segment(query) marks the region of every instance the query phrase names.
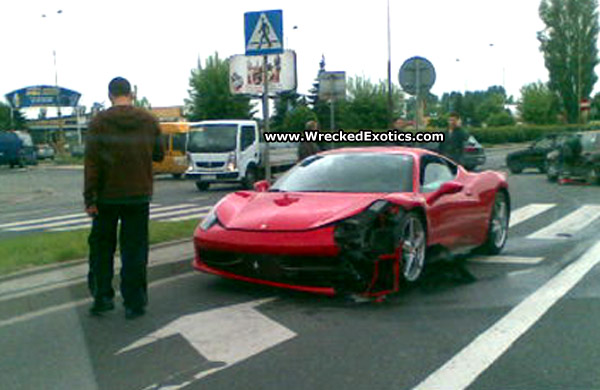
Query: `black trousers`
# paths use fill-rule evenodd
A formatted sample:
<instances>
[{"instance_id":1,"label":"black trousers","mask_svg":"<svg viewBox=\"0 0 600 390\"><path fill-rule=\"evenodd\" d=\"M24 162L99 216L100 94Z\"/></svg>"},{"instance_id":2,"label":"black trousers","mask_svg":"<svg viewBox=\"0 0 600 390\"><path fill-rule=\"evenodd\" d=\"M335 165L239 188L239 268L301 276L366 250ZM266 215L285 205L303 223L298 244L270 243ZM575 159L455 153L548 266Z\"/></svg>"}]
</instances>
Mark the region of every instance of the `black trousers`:
<instances>
[{"instance_id":1,"label":"black trousers","mask_svg":"<svg viewBox=\"0 0 600 390\"><path fill-rule=\"evenodd\" d=\"M137 204L98 204L98 214L93 220L91 232L88 239L89 247L89 262L88 285L90 292L96 301L103 299L111 299L115 296L112 282L114 271L114 256L117 245L117 233L120 250L122 267L120 274L120 289L125 307L136 309L145 307L147 303L148 224L149 216L149 203L141 203ZM118 232L118 224L120 220L120 229Z\"/></svg>"}]
</instances>

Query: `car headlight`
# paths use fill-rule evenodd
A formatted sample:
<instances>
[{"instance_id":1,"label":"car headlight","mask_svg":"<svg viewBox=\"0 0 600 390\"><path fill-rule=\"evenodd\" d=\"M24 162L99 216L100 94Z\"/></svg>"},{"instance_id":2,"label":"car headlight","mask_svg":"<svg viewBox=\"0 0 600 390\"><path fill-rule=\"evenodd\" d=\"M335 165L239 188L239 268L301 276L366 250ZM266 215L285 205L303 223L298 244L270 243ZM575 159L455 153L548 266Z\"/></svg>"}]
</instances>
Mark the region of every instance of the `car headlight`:
<instances>
[{"instance_id":1,"label":"car headlight","mask_svg":"<svg viewBox=\"0 0 600 390\"><path fill-rule=\"evenodd\" d=\"M236 160L236 156L235 152L231 152L228 157L228 160L226 165L226 169L231 172L236 170L237 168Z\"/></svg>"},{"instance_id":2,"label":"car headlight","mask_svg":"<svg viewBox=\"0 0 600 390\"><path fill-rule=\"evenodd\" d=\"M213 226L219 222L218 219L216 212L216 207L213 207L210 211L204 218L199 225L200 229L204 231L206 231L213 227Z\"/></svg>"}]
</instances>

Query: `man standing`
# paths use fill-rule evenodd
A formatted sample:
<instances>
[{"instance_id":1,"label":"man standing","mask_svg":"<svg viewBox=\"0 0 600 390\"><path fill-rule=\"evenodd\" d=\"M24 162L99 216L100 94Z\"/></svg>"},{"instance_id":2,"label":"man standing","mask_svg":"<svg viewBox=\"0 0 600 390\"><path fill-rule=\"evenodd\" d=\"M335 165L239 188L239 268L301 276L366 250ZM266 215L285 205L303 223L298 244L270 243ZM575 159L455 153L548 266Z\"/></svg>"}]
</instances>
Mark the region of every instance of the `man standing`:
<instances>
[{"instance_id":1,"label":"man standing","mask_svg":"<svg viewBox=\"0 0 600 390\"><path fill-rule=\"evenodd\" d=\"M447 133L446 133L444 142L440 144L440 153L452 159L457 163L463 164L464 146L468 138L468 134L461 126L461 122L459 114L455 112L451 112L449 119L449 128Z\"/></svg>"},{"instance_id":2,"label":"man standing","mask_svg":"<svg viewBox=\"0 0 600 390\"><path fill-rule=\"evenodd\" d=\"M298 161L301 161L308 157L317 153L322 150L316 142L311 142L307 141L305 142L300 142L298 146ZM305 125L305 131L318 131L318 122L314 120L310 120Z\"/></svg>"},{"instance_id":3,"label":"man standing","mask_svg":"<svg viewBox=\"0 0 600 390\"><path fill-rule=\"evenodd\" d=\"M112 286L114 254L117 246L117 229L120 220L119 243L122 263L120 289L126 311L126 318L131 319L144 315L147 302L147 277L149 204L153 190L152 161L162 161L165 151L160 138L160 129L156 118L145 109L134 107L130 82L118 76L109 83L109 97L112 104L111 108L96 115L90 124L85 148L84 199L87 214L93 218L92 229L88 240L90 251L89 262L88 285L94 301L89 313L98 315L114 308L114 291Z\"/></svg>"}]
</instances>

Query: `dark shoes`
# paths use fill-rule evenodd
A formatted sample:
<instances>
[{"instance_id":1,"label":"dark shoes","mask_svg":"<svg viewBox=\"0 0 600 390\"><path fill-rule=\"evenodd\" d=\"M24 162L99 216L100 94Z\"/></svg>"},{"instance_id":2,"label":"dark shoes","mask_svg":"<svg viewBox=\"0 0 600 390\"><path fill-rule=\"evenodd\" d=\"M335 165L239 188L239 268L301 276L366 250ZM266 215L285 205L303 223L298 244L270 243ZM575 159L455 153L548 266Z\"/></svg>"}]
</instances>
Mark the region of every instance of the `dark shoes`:
<instances>
[{"instance_id":1,"label":"dark shoes","mask_svg":"<svg viewBox=\"0 0 600 390\"><path fill-rule=\"evenodd\" d=\"M128 321L129 320L135 319L144 315L145 313L145 309L143 308L126 308L125 311L125 317Z\"/></svg>"},{"instance_id":2,"label":"dark shoes","mask_svg":"<svg viewBox=\"0 0 600 390\"><path fill-rule=\"evenodd\" d=\"M114 309L114 303L112 299L98 299L100 300L95 300L92 306L89 310L90 315L98 316L105 312L109 311Z\"/></svg>"}]
</instances>

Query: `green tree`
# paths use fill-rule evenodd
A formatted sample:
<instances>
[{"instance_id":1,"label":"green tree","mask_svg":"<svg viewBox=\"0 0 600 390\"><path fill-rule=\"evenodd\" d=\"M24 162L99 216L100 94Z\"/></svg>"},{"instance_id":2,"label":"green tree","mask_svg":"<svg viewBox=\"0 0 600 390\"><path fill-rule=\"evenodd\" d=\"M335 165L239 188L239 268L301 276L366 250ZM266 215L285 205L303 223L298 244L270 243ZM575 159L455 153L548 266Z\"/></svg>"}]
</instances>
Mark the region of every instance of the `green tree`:
<instances>
[{"instance_id":1,"label":"green tree","mask_svg":"<svg viewBox=\"0 0 600 390\"><path fill-rule=\"evenodd\" d=\"M296 132L304 130L306 122L317 119L316 114L308 107L306 105L300 104L293 109L289 112L287 114L284 121L284 127L285 131L296 131Z\"/></svg>"},{"instance_id":2,"label":"green tree","mask_svg":"<svg viewBox=\"0 0 600 390\"><path fill-rule=\"evenodd\" d=\"M149 101L146 97L142 97L140 100L138 97L138 89L137 85L134 85L134 89L133 93L134 97L134 103L133 101L134 106L149 109L151 109L151 105Z\"/></svg>"},{"instance_id":3,"label":"green tree","mask_svg":"<svg viewBox=\"0 0 600 390\"><path fill-rule=\"evenodd\" d=\"M11 110L11 107L7 104L0 102L0 131L5 130L17 130L26 128L26 121L22 114L19 110Z\"/></svg>"},{"instance_id":4,"label":"green tree","mask_svg":"<svg viewBox=\"0 0 600 390\"><path fill-rule=\"evenodd\" d=\"M597 0L542 0L539 9L539 14L547 29L538 33L538 39L541 43L540 49L544 55L545 65L549 72L550 79L549 88L557 93L569 123L577 123L579 116L579 100L589 97L597 80L594 68L599 63L597 46L598 28Z\"/></svg>"},{"instance_id":5,"label":"green tree","mask_svg":"<svg viewBox=\"0 0 600 390\"><path fill-rule=\"evenodd\" d=\"M348 94L346 102L342 102L336 103L340 110L340 114L336 114L336 121L342 125L338 127L369 129L384 129L388 127L388 107L387 82L381 80L376 84L363 77L349 78L347 85L347 92ZM392 86L393 117L399 117L404 97L399 88Z\"/></svg>"},{"instance_id":6,"label":"green tree","mask_svg":"<svg viewBox=\"0 0 600 390\"><path fill-rule=\"evenodd\" d=\"M286 117L288 113L294 109L300 104L305 104L305 99L299 95L295 90L290 92L282 93L278 95L275 99L275 114L271 116L271 129L274 131L278 131L285 130L284 122Z\"/></svg>"},{"instance_id":7,"label":"green tree","mask_svg":"<svg viewBox=\"0 0 600 390\"><path fill-rule=\"evenodd\" d=\"M189 82L190 88L188 91L190 98L185 100L188 113L188 120L193 121L212 119L250 119L254 114L251 103L250 98L242 95L234 95L230 92L229 81L229 64L228 60L223 60L219 58L218 53L214 53L216 55L208 57L203 68L198 62L197 68L192 69Z\"/></svg>"},{"instance_id":8,"label":"green tree","mask_svg":"<svg viewBox=\"0 0 600 390\"><path fill-rule=\"evenodd\" d=\"M324 54L319 63L319 69L314 83L312 87L309 91L307 98L309 105L317 116L317 120L320 124L321 128L329 128L330 118L330 107L328 102L324 101L319 98L320 82L320 77L322 73L326 71L325 66L326 64ZM336 119L338 116L336 114Z\"/></svg>"},{"instance_id":9,"label":"green tree","mask_svg":"<svg viewBox=\"0 0 600 390\"><path fill-rule=\"evenodd\" d=\"M524 122L534 124L552 124L556 123L559 112L559 96L545 84L540 81L536 83L531 83L526 85L521 88L521 98L518 103L518 109Z\"/></svg>"},{"instance_id":10,"label":"green tree","mask_svg":"<svg viewBox=\"0 0 600 390\"><path fill-rule=\"evenodd\" d=\"M491 114L486 120L486 124L491 127L511 126L515 124L515 120L509 111L505 111L500 112Z\"/></svg>"}]
</instances>

